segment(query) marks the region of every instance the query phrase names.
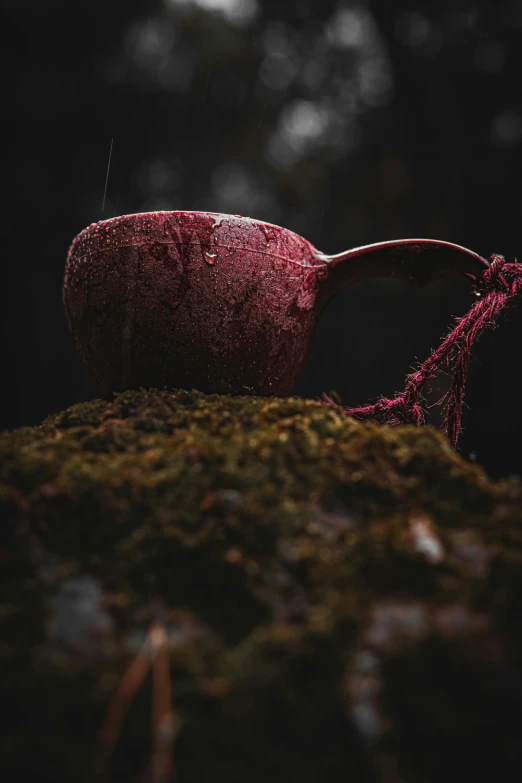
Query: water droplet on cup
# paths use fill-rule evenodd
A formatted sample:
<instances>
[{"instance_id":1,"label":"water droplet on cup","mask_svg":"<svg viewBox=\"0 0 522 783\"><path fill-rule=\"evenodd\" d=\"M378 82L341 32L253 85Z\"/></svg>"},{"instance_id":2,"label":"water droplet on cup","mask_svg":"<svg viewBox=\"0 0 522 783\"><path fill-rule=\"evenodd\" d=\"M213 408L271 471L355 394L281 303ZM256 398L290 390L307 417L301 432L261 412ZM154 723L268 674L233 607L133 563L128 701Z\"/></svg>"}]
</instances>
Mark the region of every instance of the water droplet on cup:
<instances>
[{"instance_id":1,"label":"water droplet on cup","mask_svg":"<svg viewBox=\"0 0 522 783\"><path fill-rule=\"evenodd\" d=\"M259 224L265 236L265 239L268 241L274 238L274 234L273 230L268 226L263 224Z\"/></svg>"}]
</instances>

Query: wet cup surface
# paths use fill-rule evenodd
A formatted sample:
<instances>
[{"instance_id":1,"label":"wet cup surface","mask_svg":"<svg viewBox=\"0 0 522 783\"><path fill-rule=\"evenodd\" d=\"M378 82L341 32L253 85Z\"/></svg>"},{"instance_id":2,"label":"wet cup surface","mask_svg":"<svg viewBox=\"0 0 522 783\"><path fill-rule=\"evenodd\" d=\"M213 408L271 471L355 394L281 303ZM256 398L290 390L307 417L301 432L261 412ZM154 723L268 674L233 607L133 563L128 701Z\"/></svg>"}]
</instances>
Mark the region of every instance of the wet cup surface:
<instances>
[{"instance_id":1,"label":"wet cup surface","mask_svg":"<svg viewBox=\"0 0 522 783\"><path fill-rule=\"evenodd\" d=\"M370 276L392 275L407 278L421 285L437 277L476 276L488 264L478 255L460 246L433 240L399 240L356 248L334 256L327 256L302 237L284 228L246 217L203 212L166 211L121 216L90 225L75 238L68 253L64 279L63 300L68 322L83 361L103 393L139 387L195 388L208 393L248 394L284 396L290 392L305 355L319 312L339 289Z\"/></svg>"}]
</instances>

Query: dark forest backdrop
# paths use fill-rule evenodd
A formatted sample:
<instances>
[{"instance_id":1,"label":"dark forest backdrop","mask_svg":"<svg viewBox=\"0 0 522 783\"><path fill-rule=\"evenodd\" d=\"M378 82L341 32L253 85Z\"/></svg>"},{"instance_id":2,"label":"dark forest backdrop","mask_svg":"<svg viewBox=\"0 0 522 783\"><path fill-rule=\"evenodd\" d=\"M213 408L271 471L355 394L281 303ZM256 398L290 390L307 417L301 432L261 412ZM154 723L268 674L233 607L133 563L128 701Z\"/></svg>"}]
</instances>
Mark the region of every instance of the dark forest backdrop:
<instances>
[{"instance_id":1,"label":"dark forest backdrop","mask_svg":"<svg viewBox=\"0 0 522 783\"><path fill-rule=\"evenodd\" d=\"M522 112L522 0L436 3L290 0L2 0L4 130L8 130L4 259L8 296L4 306L3 387L10 397L1 409L1 428L37 423L49 413L97 395L80 364L62 312L61 287L67 249L74 236L89 223L115 215L158 209L193 209L242 214L272 222L301 233L324 252L335 253L352 246L391 238L425 236L458 242L486 256L495 251L511 258L522 254L521 214ZM435 283L420 291L394 280L369 281L339 295L321 320L294 393L310 397L335 389L346 404L359 405L400 389L410 365L425 358L457 316L470 307L474 298L466 283ZM474 352L467 391L462 450L498 476L522 471L521 307L503 320L498 331L484 336ZM113 150L104 212L102 205L111 138ZM433 398L445 391L441 383Z\"/></svg>"}]
</instances>

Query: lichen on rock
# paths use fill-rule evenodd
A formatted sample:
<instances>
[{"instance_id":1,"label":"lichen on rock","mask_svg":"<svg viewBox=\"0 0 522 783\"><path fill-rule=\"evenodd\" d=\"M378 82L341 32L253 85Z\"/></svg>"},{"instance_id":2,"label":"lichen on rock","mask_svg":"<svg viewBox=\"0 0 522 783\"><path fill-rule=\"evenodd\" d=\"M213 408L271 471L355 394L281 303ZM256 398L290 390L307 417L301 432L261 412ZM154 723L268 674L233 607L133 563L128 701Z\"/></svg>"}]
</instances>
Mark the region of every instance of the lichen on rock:
<instances>
[{"instance_id":1,"label":"lichen on rock","mask_svg":"<svg viewBox=\"0 0 522 783\"><path fill-rule=\"evenodd\" d=\"M510 779L522 762L522 487L517 479L494 482L477 466L463 461L435 429L362 424L346 416L341 407L298 398L252 398L141 389L71 407L35 426L0 435L0 511L4 541L2 619L2 688L11 726L0 747L0 767L11 780L25 775L34 781L90 781L94 742L104 715L124 672L143 644L156 607L162 607L170 664L173 709L181 724L174 750L177 783L368 781L424 783L462 779ZM140 781L150 753L150 684L148 679L131 705L110 764L110 781Z\"/></svg>"}]
</instances>

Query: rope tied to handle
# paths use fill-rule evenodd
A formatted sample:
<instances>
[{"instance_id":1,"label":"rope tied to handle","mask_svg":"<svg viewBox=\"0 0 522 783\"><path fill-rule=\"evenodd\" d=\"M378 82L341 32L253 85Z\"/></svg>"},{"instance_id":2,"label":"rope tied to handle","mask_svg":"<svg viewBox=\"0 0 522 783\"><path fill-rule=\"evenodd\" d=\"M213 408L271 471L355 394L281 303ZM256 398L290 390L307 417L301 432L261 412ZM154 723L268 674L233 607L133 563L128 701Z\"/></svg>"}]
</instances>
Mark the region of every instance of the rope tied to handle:
<instances>
[{"instance_id":1,"label":"rope tied to handle","mask_svg":"<svg viewBox=\"0 0 522 783\"><path fill-rule=\"evenodd\" d=\"M495 328L498 317L502 311L513 304L522 291L522 263L507 263L503 256L494 254L488 260L488 266L475 282L475 292L480 298L462 318L458 319L454 327L440 345L418 369L408 375L404 392L396 394L393 399L381 397L376 404L355 408L343 407L347 414L360 420L376 419L389 425L412 424L419 426L424 423L423 399L422 391L445 367L453 372L452 384L438 404L444 403L441 430L456 448L461 430L462 407L472 345L486 328ZM332 398L323 393L322 400L329 404L336 404Z\"/></svg>"}]
</instances>

